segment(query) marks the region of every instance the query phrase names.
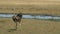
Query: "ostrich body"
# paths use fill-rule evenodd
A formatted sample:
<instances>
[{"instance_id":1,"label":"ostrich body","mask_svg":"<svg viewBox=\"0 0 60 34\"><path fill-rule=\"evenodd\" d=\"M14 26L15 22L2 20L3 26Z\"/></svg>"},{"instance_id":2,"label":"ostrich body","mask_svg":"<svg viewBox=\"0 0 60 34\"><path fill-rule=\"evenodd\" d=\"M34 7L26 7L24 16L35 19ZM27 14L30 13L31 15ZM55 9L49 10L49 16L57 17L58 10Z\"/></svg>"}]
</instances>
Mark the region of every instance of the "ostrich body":
<instances>
[{"instance_id":1,"label":"ostrich body","mask_svg":"<svg viewBox=\"0 0 60 34\"><path fill-rule=\"evenodd\" d=\"M18 14L12 17L12 18L14 22L15 24L16 22L16 31L17 29L17 23L22 24L20 23L22 18L22 14Z\"/></svg>"}]
</instances>

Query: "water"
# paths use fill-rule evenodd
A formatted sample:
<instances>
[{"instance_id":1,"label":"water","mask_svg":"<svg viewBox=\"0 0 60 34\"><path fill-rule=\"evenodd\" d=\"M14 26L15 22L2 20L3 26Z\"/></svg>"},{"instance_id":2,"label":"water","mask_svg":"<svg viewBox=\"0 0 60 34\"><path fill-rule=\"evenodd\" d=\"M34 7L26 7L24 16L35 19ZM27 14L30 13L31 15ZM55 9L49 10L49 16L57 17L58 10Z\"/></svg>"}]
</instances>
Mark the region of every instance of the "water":
<instances>
[{"instance_id":1,"label":"water","mask_svg":"<svg viewBox=\"0 0 60 34\"><path fill-rule=\"evenodd\" d=\"M24 18L28 19L26 18L31 19L60 19L60 17L58 16L50 16L46 15L48 16L40 15L23 15L22 19L23 18ZM15 14L0 14L0 18L10 18Z\"/></svg>"}]
</instances>

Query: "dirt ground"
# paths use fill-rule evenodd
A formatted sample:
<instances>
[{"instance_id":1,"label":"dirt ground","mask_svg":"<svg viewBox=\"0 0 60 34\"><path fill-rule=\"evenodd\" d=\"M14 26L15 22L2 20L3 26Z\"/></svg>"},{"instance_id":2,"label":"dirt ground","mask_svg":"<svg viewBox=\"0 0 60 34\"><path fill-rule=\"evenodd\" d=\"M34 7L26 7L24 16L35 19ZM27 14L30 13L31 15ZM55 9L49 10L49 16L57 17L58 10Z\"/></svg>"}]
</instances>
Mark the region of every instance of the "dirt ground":
<instances>
[{"instance_id":1,"label":"dirt ground","mask_svg":"<svg viewBox=\"0 0 60 34\"><path fill-rule=\"evenodd\" d=\"M13 22L11 18L0 18L0 34L60 34L60 22L56 21L58 22L55 21L43 20L30 19L22 19L21 24L21 29L18 25L18 30L17 31L11 30L9 29L14 29L15 27L15 23Z\"/></svg>"},{"instance_id":2,"label":"dirt ground","mask_svg":"<svg viewBox=\"0 0 60 34\"><path fill-rule=\"evenodd\" d=\"M30 19L22 19L21 24L21 29L18 24L18 30L17 31L13 30L15 28L15 24L12 20L11 18L0 18L0 34L60 34L60 22L58 21L54 21L44 20ZM37 0L23 0L25 1L19 0L21 1L17 0L9 0L11 1L7 0L0 0L0 13L21 13L19 12L26 13L30 13L35 14L33 13L40 14L44 14L55 15L59 15L60 17L60 1L58 0L47 0L49 1L45 0L47 1L41 0L43 1L39 0L35 1Z\"/></svg>"}]
</instances>

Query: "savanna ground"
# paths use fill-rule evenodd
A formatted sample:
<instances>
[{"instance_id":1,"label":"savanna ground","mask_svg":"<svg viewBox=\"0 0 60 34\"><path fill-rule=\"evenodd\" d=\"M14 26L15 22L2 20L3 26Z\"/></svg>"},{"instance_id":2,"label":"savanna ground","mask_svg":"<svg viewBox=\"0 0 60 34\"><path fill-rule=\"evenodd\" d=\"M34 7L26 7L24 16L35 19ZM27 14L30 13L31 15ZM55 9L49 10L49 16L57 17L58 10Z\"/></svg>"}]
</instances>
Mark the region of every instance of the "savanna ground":
<instances>
[{"instance_id":1,"label":"savanna ground","mask_svg":"<svg viewBox=\"0 0 60 34\"><path fill-rule=\"evenodd\" d=\"M21 28L18 26L18 30L17 31L11 30L11 32L9 32L10 29L14 29L15 28L15 23L14 23L11 18L0 18L0 34L60 34L60 22L57 21L57 22L56 21L49 21L50 20L22 19L22 21L21 21ZM20 30L21 29L21 30Z\"/></svg>"},{"instance_id":2,"label":"savanna ground","mask_svg":"<svg viewBox=\"0 0 60 34\"><path fill-rule=\"evenodd\" d=\"M19 12L26 13L30 13L35 14L33 13L39 14L37 13L41 14L45 14L54 15L59 15L60 17L60 1L58 0L9 0L11 1L7 0L0 0L0 13L21 13ZM30 19L22 19L21 24L21 31L19 25L18 27L18 31L11 30L11 32L9 32L9 30L15 28L15 23L11 20L13 19L7 18L0 18L0 34L60 34L60 29L59 25L60 27L60 22L56 21L58 22L55 21L51 21L47 20L48 21L44 20L40 20Z\"/></svg>"}]
</instances>

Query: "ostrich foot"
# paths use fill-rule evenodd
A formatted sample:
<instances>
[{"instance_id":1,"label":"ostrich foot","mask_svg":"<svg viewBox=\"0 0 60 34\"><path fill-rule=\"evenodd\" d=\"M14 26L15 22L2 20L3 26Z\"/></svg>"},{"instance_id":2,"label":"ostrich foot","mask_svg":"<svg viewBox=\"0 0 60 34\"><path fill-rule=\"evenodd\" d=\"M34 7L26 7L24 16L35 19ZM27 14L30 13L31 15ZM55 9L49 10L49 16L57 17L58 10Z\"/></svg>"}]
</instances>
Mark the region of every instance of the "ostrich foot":
<instances>
[{"instance_id":1,"label":"ostrich foot","mask_svg":"<svg viewBox=\"0 0 60 34\"><path fill-rule=\"evenodd\" d=\"M18 29L8 29L8 32L16 31Z\"/></svg>"}]
</instances>

